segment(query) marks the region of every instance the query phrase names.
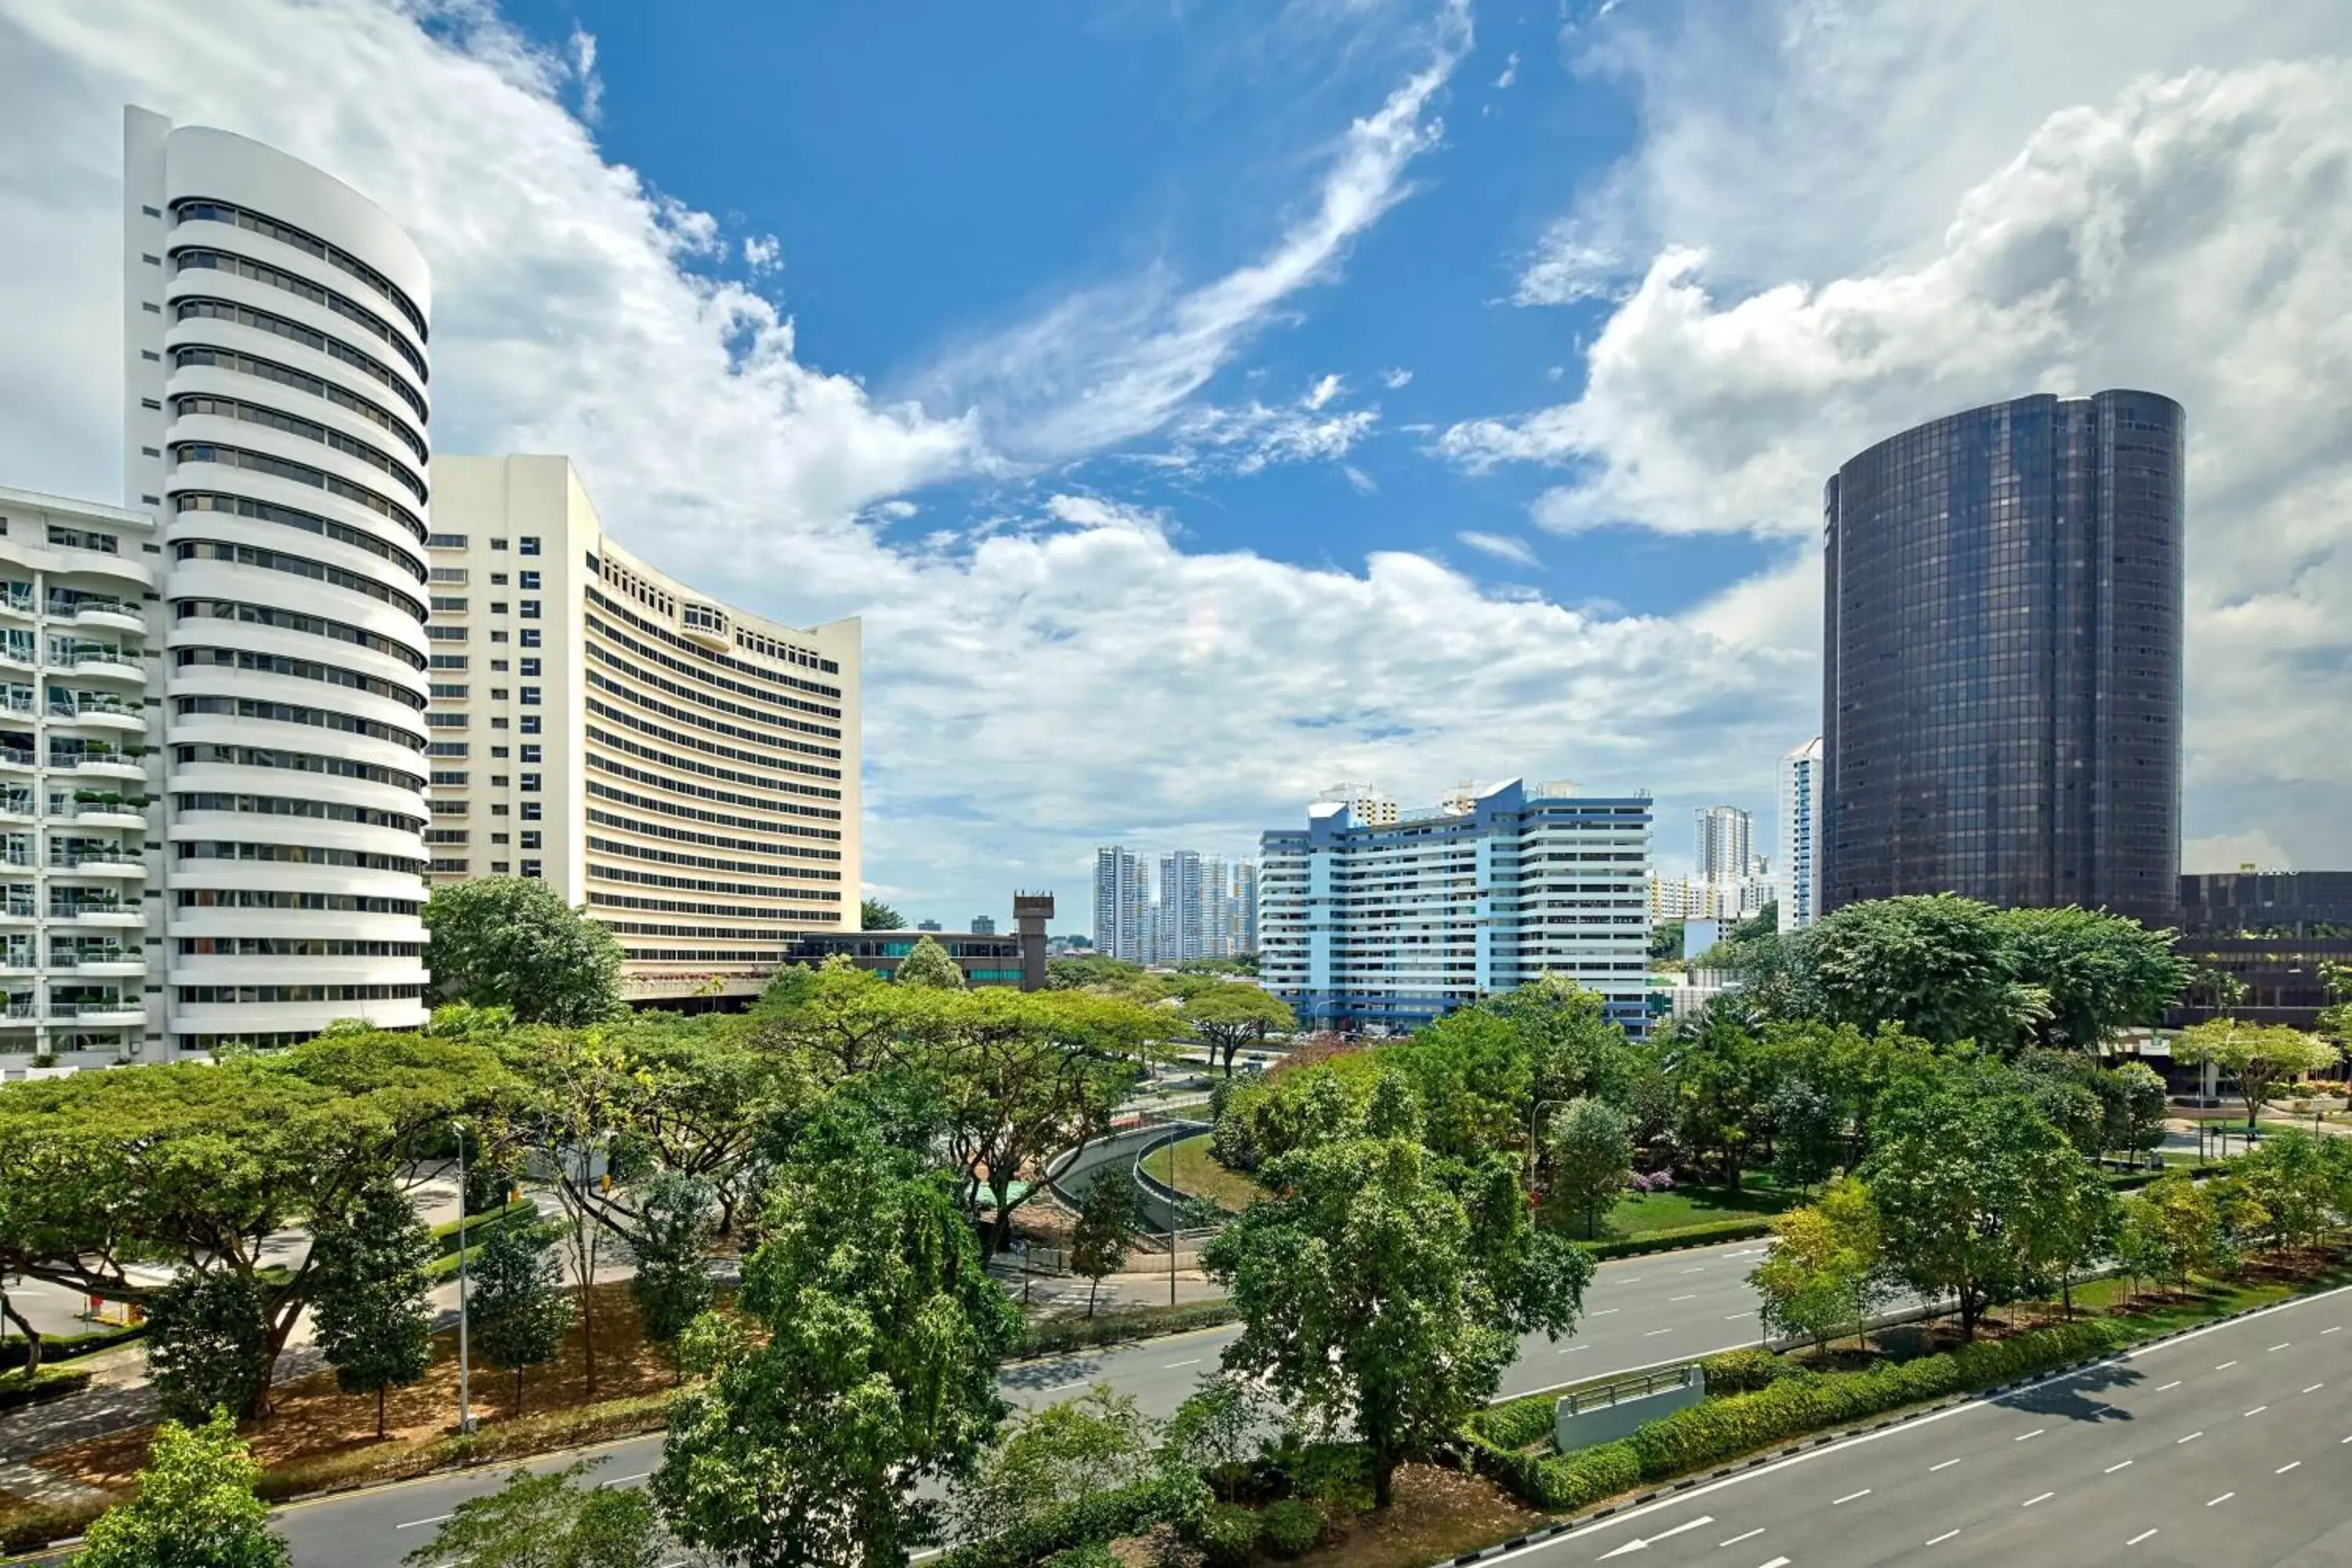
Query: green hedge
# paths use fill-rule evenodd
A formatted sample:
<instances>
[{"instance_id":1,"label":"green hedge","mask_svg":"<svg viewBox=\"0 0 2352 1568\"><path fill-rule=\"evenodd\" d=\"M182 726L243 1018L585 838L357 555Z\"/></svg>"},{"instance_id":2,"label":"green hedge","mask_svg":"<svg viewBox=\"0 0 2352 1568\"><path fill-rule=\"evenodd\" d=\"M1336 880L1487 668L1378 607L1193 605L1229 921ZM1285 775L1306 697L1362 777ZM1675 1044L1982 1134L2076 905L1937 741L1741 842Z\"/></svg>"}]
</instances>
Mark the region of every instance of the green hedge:
<instances>
[{"instance_id":1,"label":"green hedge","mask_svg":"<svg viewBox=\"0 0 2352 1568\"><path fill-rule=\"evenodd\" d=\"M933 1568L1026 1568L1069 1549L1145 1532L1160 1522L1182 1523L1200 1518L1210 1503L1208 1489L1194 1476L1167 1477L1117 1490L1096 1493L1048 1511L1000 1536L955 1547L934 1561Z\"/></svg>"},{"instance_id":2,"label":"green hedge","mask_svg":"<svg viewBox=\"0 0 2352 1568\"><path fill-rule=\"evenodd\" d=\"M0 1412L45 1403L81 1391L90 1384L93 1374L86 1371L60 1371L45 1366L35 1381L28 1383L14 1377L0 1381Z\"/></svg>"},{"instance_id":3,"label":"green hedge","mask_svg":"<svg viewBox=\"0 0 2352 1568\"><path fill-rule=\"evenodd\" d=\"M1768 1237L1771 1233L1770 1215L1711 1222L1612 1241L1573 1243L1598 1259L1621 1258L1733 1241Z\"/></svg>"},{"instance_id":4,"label":"green hedge","mask_svg":"<svg viewBox=\"0 0 2352 1568\"><path fill-rule=\"evenodd\" d=\"M1477 1436L1502 1448L1519 1449L1553 1436L1558 1392L1533 1394L1489 1406L1469 1417L1469 1427Z\"/></svg>"},{"instance_id":5,"label":"green hedge","mask_svg":"<svg viewBox=\"0 0 2352 1568\"><path fill-rule=\"evenodd\" d=\"M1087 1319L1058 1320L1029 1325L1018 1356L1027 1359L1222 1325L1238 1321L1239 1312L1227 1302L1218 1301L1133 1310Z\"/></svg>"},{"instance_id":6,"label":"green hedge","mask_svg":"<svg viewBox=\"0 0 2352 1568\"><path fill-rule=\"evenodd\" d=\"M1708 1394L1717 1397L1759 1390L1790 1376L1801 1374L1804 1369L1772 1351L1759 1346L1727 1352L1703 1358L1699 1363L1705 1373Z\"/></svg>"},{"instance_id":7,"label":"green hedge","mask_svg":"<svg viewBox=\"0 0 2352 1568\"><path fill-rule=\"evenodd\" d=\"M498 1208L468 1215L464 1219L465 1239L469 1250L474 1247L478 1237L486 1237L498 1227L523 1220L537 1214L537 1205L528 1197L519 1197ZM460 1222L454 1220L430 1226L437 1255L453 1256L457 1249Z\"/></svg>"},{"instance_id":8,"label":"green hedge","mask_svg":"<svg viewBox=\"0 0 2352 1568\"><path fill-rule=\"evenodd\" d=\"M143 1338L148 1331L144 1321L133 1325L102 1328L84 1332L68 1334L44 1334L42 1341L42 1357L45 1367L68 1359L91 1354ZM27 1361L29 1347L21 1338L0 1342L0 1370L14 1371L22 1368Z\"/></svg>"},{"instance_id":9,"label":"green hedge","mask_svg":"<svg viewBox=\"0 0 2352 1568\"><path fill-rule=\"evenodd\" d=\"M1648 1482L1667 1479L1807 1435L1903 1407L2010 1381L2112 1352L2137 1337L2127 1325L2105 1320L2089 1320L1858 1373L1821 1373L1792 1369L1753 1391L1716 1397L1644 1425L1622 1440L1550 1457L1504 1447L1490 1434L1496 1411L1484 1412L1465 1434L1474 1466L1532 1506L1554 1512L1573 1511ZM1726 1371L1733 1380L1763 1374L1742 1362Z\"/></svg>"}]
</instances>

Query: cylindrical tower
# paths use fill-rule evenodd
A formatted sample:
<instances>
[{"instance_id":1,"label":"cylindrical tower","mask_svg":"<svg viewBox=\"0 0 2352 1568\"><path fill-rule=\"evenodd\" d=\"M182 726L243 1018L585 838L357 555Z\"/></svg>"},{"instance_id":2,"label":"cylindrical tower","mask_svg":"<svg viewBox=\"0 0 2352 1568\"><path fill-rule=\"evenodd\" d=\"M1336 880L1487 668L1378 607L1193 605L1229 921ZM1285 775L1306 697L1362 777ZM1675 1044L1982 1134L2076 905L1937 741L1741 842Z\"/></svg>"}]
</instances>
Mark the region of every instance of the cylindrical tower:
<instances>
[{"instance_id":1,"label":"cylindrical tower","mask_svg":"<svg viewBox=\"0 0 2352 1568\"><path fill-rule=\"evenodd\" d=\"M1850 460L1826 486L1822 902L1824 909L1892 895L1954 891L2012 908L2082 905L2168 923L2178 905L2182 663L2185 416L2178 403L2152 393L2116 389L2081 399L2035 395L1948 416L1888 438Z\"/></svg>"},{"instance_id":2,"label":"cylindrical tower","mask_svg":"<svg viewBox=\"0 0 2352 1568\"><path fill-rule=\"evenodd\" d=\"M426 1016L422 905L427 759L428 273L417 247L383 212L344 185L286 154L220 131L166 128L133 110L129 161L131 183L161 181L126 216L156 287L152 358L132 371L161 392L131 413L157 422L154 458L166 564L163 602L167 1026L174 1049L298 1040L341 1016L412 1026Z\"/></svg>"}]
</instances>

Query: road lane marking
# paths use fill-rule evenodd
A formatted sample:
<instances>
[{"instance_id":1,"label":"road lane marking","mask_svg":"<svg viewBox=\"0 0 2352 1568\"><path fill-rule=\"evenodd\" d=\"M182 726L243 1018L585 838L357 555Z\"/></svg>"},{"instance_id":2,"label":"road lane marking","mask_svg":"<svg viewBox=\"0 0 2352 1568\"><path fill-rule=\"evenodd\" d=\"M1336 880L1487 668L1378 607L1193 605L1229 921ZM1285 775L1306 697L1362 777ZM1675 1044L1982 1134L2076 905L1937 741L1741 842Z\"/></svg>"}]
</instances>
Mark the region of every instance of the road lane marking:
<instances>
[{"instance_id":1,"label":"road lane marking","mask_svg":"<svg viewBox=\"0 0 2352 1568\"><path fill-rule=\"evenodd\" d=\"M2218 1365L2213 1369L2217 1372L2226 1370L2240 1363L2235 1358Z\"/></svg>"},{"instance_id":2,"label":"road lane marking","mask_svg":"<svg viewBox=\"0 0 2352 1568\"><path fill-rule=\"evenodd\" d=\"M1952 1539L1960 1532L1956 1529L1946 1532L1925 1542L1925 1546L1932 1546Z\"/></svg>"},{"instance_id":3,"label":"road lane marking","mask_svg":"<svg viewBox=\"0 0 2352 1568\"><path fill-rule=\"evenodd\" d=\"M1755 1316L1755 1310L1749 1310L1727 1315L1723 1321L1739 1321Z\"/></svg>"},{"instance_id":4,"label":"road lane marking","mask_svg":"<svg viewBox=\"0 0 2352 1568\"><path fill-rule=\"evenodd\" d=\"M2269 1407L2265 1405L2254 1407L2243 1413L2242 1418L2250 1418L2263 1412Z\"/></svg>"},{"instance_id":5,"label":"road lane marking","mask_svg":"<svg viewBox=\"0 0 2352 1568\"><path fill-rule=\"evenodd\" d=\"M2150 1529L2133 1538L2126 1543L2127 1547L2136 1546L2156 1535L2159 1531L2155 1529Z\"/></svg>"},{"instance_id":6,"label":"road lane marking","mask_svg":"<svg viewBox=\"0 0 2352 1568\"><path fill-rule=\"evenodd\" d=\"M652 1472L646 1471L614 1478L607 1484L615 1485L623 1485L647 1479Z\"/></svg>"},{"instance_id":7,"label":"road lane marking","mask_svg":"<svg viewBox=\"0 0 2352 1568\"><path fill-rule=\"evenodd\" d=\"M1719 1542L1719 1548L1725 1548L1751 1539L1765 1532L1764 1527L1759 1527Z\"/></svg>"},{"instance_id":8,"label":"road lane marking","mask_svg":"<svg viewBox=\"0 0 2352 1568\"><path fill-rule=\"evenodd\" d=\"M1675 1304L1695 1300L1696 1296L1691 1293L1680 1296L1669 1298L1669 1304Z\"/></svg>"},{"instance_id":9,"label":"road lane marking","mask_svg":"<svg viewBox=\"0 0 2352 1568\"><path fill-rule=\"evenodd\" d=\"M396 1531L445 1521L455 1517L453 1513L394 1524Z\"/></svg>"},{"instance_id":10,"label":"road lane marking","mask_svg":"<svg viewBox=\"0 0 2352 1568\"><path fill-rule=\"evenodd\" d=\"M2204 1506L2210 1508L2230 1500L2236 1495L2234 1491L2227 1491L2208 1501Z\"/></svg>"},{"instance_id":11,"label":"road lane marking","mask_svg":"<svg viewBox=\"0 0 2352 1568\"><path fill-rule=\"evenodd\" d=\"M2265 1353L2273 1353L2278 1351L2290 1348L2292 1342L2284 1342L2280 1343L2271 1346Z\"/></svg>"},{"instance_id":12,"label":"road lane marking","mask_svg":"<svg viewBox=\"0 0 2352 1568\"><path fill-rule=\"evenodd\" d=\"M2111 1475L2123 1468L2131 1467L2136 1461L2126 1459L2105 1468L2102 1473Z\"/></svg>"},{"instance_id":13,"label":"road lane marking","mask_svg":"<svg viewBox=\"0 0 2352 1568\"><path fill-rule=\"evenodd\" d=\"M1043 1388L1037 1392L1043 1393L1052 1393L1084 1386L1087 1380L1081 1379Z\"/></svg>"},{"instance_id":14,"label":"road lane marking","mask_svg":"<svg viewBox=\"0 0 2352 1568\"><path fill-rule=\"evenodd\" d=\"M2012 1442L2022 1442L2042 1435L2045 1432L2047 1428L2037 1428L2027 1433L2020 1435L2012 1438Z\"/></svg>"},{"instance_id":15,"label":"road lane marking","mask_svg":"<svg viewBox=\"0 0 2352 1568\"><path fill-rule=\"evenodd\" d=\"M2176 1440L2176 1446L2195 1440L2204 1435L2201 1429Z\"/></svg>"},{"instance_id":16,"label":"road lane marking","mask_svg":"<svg viewBox=\"0 0 2352 1568\"><path fill-rule=\"evenodd\" d=\"M1790 1561L1787 1556L1779 1556L1761 1565L1760 1568L1787 1568Z\"/></svg>"},{"instance_id":17,"label":"road lane marking","mask_svg":"<svg viewBox=\"0 0 2352 1568\"><path fill-rule=\"evenodd\" d=\"M1564 1354L1589 1350L1592 1347L1589 1344L1576 1344L1561 1347L1556 1353Z\"/></svg>"},{"instance_id":18,"label":"road lane marking","mask_svg":"<svg viewBox=\"0 0 2352 1568\"><path fill-rule=\"evenodd\" d=\"M1704 1271L1704 1266L1682 1269L1680 1273L1685 1276Z\"/></svg>"},{"instance_id":19,"label":"road lane marking","mask_svg":"<svg viewBox=\"0 0 2352 1568\"><path fill-rule=\"evenodd\" d=\"M2156 1390L2156 1392L2165 1392L2181 1385L2180 1380L2175 1380L2174 1382L2162 1385Z\"/></svg>"},{"instance_id":20,"label":"road lane marking","mask_svg":"<svg viewBox=\"0 0 2352 1568\"><path fill-rule=\"evenodd\" d=\"M1171 1363L1165 1363L1162 1370L1171 1370L1199 1364L1203 1358L1194 1358L1190 1360Z\"/></svg>"},{"instance_id":21,"label":"road lane marking","mask_svg":"<svg viewBox=\"0 0 2352 1568\"><path fill-rule=\"evenodd\" d=\"M2302 1461L2296 1460L2281 1467L2274 1470L2274 1475L2283 1475L2301 1466Z\"/></svg>"},{"instance_id":22,"label":"road lane marking","mask_svg":"<svg viewBox=\"0 0 2352 1568\"><path fill-rule=\"evenodd\" d=\"M1595 1317L1610 1315L1622 1310L1613 1308L1596 1310L1587 1315L1591 1317Z\"/></svg>"},{"instance_id":23,"label":"road lane marking","mask_svg":"<svg viewBox=\"0 0 2352 1568\"><path fill-rule=\"evenodd\" d=\"M1714 1516L1702 1515L1650 1537L1634 1539L1621 1545L1603 1554L1600 1561L1645 1549L1655 1542L1714 1522Z\"/></svg>"},{"instance_id":24,"label":"road lane marking","mask_svg":"<svg viewBox=\"0 0 2352 1568\"><path fill-rule=\"evenodd\" d=\"M1873 1489L1864 1489L1832 1500L1832 1507L1840 1506L1845 1503L1870 1495Z\"/></svg>"},{"instance_id":25,"label":"road lane marking","mask_svg":"<svg viewBox=\"0 0 2352 1568\"><path fill-rule=\"evenodd\" d=\"M1643 1337L1654 1337L1673 1331L1672 1328L1664 1328L1646 1331Z\"/></svg>"},{"instance_id":26,"label":"road lane marking","mask_svg":"<svg viewBox=\"0 0 2352 1568\"><path fill-rule=\"evenodd\" d=\"M2310 1384L2300 1392L2305 1394L2319 1390L2325 1386L2324 1383Z\"/></svg>"},{"instance_id":27,"label":"road lane marking","mask_svg":"<svg viewBox=\"0 0 2352 1568\"><path fill-rule=\"evenodd\" d=\"M2054 1491L2046 1491L2032 1499L2026 1500L2020 1507L2030 1508L2054 1496Z\"/></svg>"},{"instance_id":28,"label":"road lane marking","mask_svg":"<svg viewBox=\"0 0 2352 1568\"><path fill-rule=\"evenodd\" d=\"M2341 1324L2323 1331L2322 1331L2323 1335L2335 1333L2341 1331Z\"/></svg>"},{"instance_id":29,"label":"road lane marking","mask_svg":"<svg viewBox=\"0 0 2352 1568\"><path fill-rule=\"evenodd\" d=\"M1931 1473L1954 1466L1961 1462L1959 1457L1938 1463L1928 1468Z\"/></svg>"}]
</instances>

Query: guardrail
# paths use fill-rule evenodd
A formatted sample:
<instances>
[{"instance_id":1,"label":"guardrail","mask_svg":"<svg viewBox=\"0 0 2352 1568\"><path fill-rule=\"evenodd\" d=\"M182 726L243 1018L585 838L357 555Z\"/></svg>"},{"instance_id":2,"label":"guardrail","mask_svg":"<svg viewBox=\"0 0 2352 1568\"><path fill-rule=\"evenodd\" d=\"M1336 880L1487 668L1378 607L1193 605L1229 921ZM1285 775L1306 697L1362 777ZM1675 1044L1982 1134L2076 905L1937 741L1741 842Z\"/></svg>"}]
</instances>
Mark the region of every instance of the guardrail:
<instances>
[{"instance_id":1,"label":"guardrail","mask_svg":"<svg viewBox=\"0 0 2352 1568\"><path fill-rule=\"evenodd\" d=\"M1696 1381L1703 1384L1704 1373L1696 1361L1612 1383L1595 1389L1580 1390L1562 1395L1559 1403L1567 1414L1575 1415L1689 1386Z\"/></svg>"}]
</instances>

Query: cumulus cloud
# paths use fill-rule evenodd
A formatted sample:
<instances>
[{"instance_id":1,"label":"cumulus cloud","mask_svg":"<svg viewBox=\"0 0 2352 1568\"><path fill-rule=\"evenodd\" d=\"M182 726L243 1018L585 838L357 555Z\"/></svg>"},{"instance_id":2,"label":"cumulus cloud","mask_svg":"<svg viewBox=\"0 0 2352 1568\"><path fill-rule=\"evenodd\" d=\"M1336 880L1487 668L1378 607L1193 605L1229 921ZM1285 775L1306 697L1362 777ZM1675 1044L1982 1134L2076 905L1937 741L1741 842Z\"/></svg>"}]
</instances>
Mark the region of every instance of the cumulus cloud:
<instances>
[{"instance_id":1,"label":"cumulus cloud","mask_svg":"<svg viewBox=\"0 0 2352 1568\"><path fill-rule=\"evenodd\" d=\"M773 235L749 236L741 243L741 253L747 268L755 277L779 270L782 265L781 242Z\"/></svg>"},{"instance_id":2,"label":"cumulus cloud","mask_svg":"<svg viewBox=\"0 0 2352 1568\"><path fill-rule=\"evenodd\" d=\"M1504 70L1495 79L1493 85L1496 90L1507 90L1515 84L1520 61L1520 55L1517 50L1508 54Z\"/></svg>"},{"instance_id":3,"label":"cumulus cloud","mask_svg":"<svg viewBox=\"0 0 2352 1568\"><path fill-rule=\"evenodd\" d=\"M1336 374L1328 374L1318 379L1301 400L1302 405L1309 410L1319 410L1340 395L1343 389L1343 378Z\"/></svg>"},{"instance_id":4,"label":"cumulus cloud","mask_svg":"<svg viewBox=\"0 0 2352 1568\"><path fill-rule=\"evenodd\" d=\"M1542 464L1562 475L1532 510L1538 525L1562 533L1622 523L1676 534L1738 532L1791 542L1780 565L1691 611L1685 623L1720 636L1809 649L1818 639L1817 537L1822 479L1864 445L1929 416L2028 392L2142 385L2179 397L2190 411L2189 826L2214 844L2264 833L2303 865L2352 859L2335 737L2352 731L2352 456L2339 413L2351 384L2352 65L2310 45L2344 35L2312 8L2137 5L2119 33L2114 6L2033 7L2055 30L2021 49L2019 6L1989 0L1979 5L1759 6L1761 37L1711 37L1704 26L1627 31L1593 49L1641 81L1654 132L1612 181L1554 228L1573 244L1647 257L1590 348L1581 393L1559 405L1456 423L1439 446L1467 468ZM1521 298L1573 296L1588 274L1524 275ZM2311 58L2261 59L2264 46L2304 49Z\"/></svg>"},{"instance_id":5,"label":"cumulus cloud","mask_svg":"<svg viewBox=\"0 0 2352 1568\"><path fill-rule=\"evenodd\" d=\"M1383 386L1390 390L1400 390L1412 382L1414 373L1410 368L1391 367L1380 372L1380 378Z\"/></svg>"},{"instance_id":6,"label":"cumulus cloud","mask_svg":"<svg viewBox=\"0 0 2352 1568\"><path fill-rule=\"evenodd\" d=\"M1589 241L1574 219L1560 219L1549 226L1519 273L1514 293L1514 302L1523 306L1568 305L1588 300L1611 299L1622 292L1622 261L1612 253Z\"/></svg>"},{"instance_id":7,"label":"cumulus cloud","mask_svg":"<svg viewBox=\"0 0 2352 1568\"><path fill-rule=\"evenodd\" d=\"M1428 63L1396 88L1374 113L1355 121L1335 151L1311 211L1284 231L1267 253L1206 283L1183 289L1163 271L1136 281L1078 292L1040 317L969 345L937 366L924 383L955 400L985 407L995 444L1020 454L1058 458L1088 452L1160 429L1300 291L1333 279L1356 240L1409 193L1412 163L1441 141L1443 128L1431 105L1472 44L1467 0L1445 0L1433 25Z\"/></svg>"},{"instance_id":8,"label":"cumulus cloud","mask_svg":"<svg viewBox=\"0 0 2352 1568\"><path fill-rule=\"evenodd\" d=\"M1530 545L1518 537L1475 531L1460 531L1455 536L1459 542L1473 549L1505 561L1532 569L1538 569L1542 564Z\"/></svg>"}]
</instances>

